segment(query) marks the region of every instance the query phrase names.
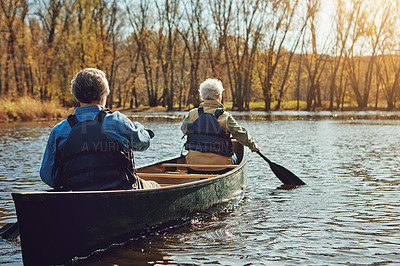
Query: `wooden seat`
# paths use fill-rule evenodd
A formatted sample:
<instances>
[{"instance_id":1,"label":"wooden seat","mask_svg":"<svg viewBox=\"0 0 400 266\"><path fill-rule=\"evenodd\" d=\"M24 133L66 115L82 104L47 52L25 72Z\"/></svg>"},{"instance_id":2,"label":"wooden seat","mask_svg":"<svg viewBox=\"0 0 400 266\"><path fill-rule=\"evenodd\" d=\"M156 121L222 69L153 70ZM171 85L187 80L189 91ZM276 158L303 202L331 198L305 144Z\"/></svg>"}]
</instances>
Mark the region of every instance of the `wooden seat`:
<instances>
[{"instance_id":1,"label":"wooden seat","mask_svg":"<svg viewBox=\"0 0 400 266\"><path fill-rule=\"evenodd\" d=\"M217 175L207 174L178 174L172 173L174 174L166 173L137 173L138 176L146 179L149 178L155 178L153 177L160 178L174 178L172 179L178 178L176 179L183 178L207 178L214 177Z\"/></svg>"},{"instance_id":2,"label":"wooden seat","mask_svg":"<svg viewBox=\"0 0 400 266\"><path fill-rule=\"evenodd\" d=\"M224 168L222 169L231 168L236 168L238 165L205 165L174 163L164 163L158 166L158 168L148 169L144 172L138 171L137 174L139 177L145 180L152 180L160 184L163 186L167 186L179 184L201 180L211 178L217 176L217 174L200 174L192 173L194 174L187 173L187 167L196 167L209 168L211 172L213 169Z\"/></svg>"},{"instance_id":3,"label":"wooden seat","mask_svg":"<svg viewBox=\"0 0 400 266\"><path fill-rule=\"evenodd\" d=\"M185 167L191 167L208 168L235 168L238 166L236 165L217 165L199 164L179 164L169 163L160 164L162 165L160 166L164 168L170 167L174 167L178 168Z\"/></svg>"},{"instance_id":4,"label":"wooden seat","mask_svg":"<svg viewBox=\"0 0 400 266\"><path fill-rule=\"evenodd\" d=\"M197 181L210 178L215 176L217 175L201 174L192 174L182 173L178 174L174 173L173 174L167 173L140 173L140 172L136 174L141 178L145 180L151 180L163 185L163 186L180 184L190 182Z\"/></svg>"}]
</instances>

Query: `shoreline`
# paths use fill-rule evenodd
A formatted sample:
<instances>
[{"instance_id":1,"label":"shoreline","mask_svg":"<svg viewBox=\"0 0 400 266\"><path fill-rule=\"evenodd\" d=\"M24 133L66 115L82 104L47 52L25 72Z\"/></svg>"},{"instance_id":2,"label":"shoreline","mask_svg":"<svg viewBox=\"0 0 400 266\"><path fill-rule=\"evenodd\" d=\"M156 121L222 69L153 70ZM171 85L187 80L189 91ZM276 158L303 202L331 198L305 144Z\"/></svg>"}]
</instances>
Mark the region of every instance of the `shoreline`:
<instances>
[{"instance_id":1,"label":"shoreline","mask_svg":"<svg viewBox=\"0 0 400 266\"><path fill-rule=\"evenodd\" d=\"M353 120L357 119L378 120L400 120L400 110L389 111L385 110L357 110L335 111L324 110L314 111L297 111L293 110L273 111L267 112L255 109L250 111L233 111L227 110L238 120L265 121L288 120ZM131 121L146 122L178 122L182 121L187 113L187 110L183 111L167 111L159 110L162 108L147 108L146 110L128 109L119 109L117 108L112 111L118 111L126 115ZM14 119L0 120L0 125L18 123L57 123L67 118L69 114L73 113L73 109L65 109L62 113L52 117L46 118L42 117L31 119Z\"/></svg>"},{"instance_id":2,"label":"shoreline","mask_svg":"<svg viewBox=\"0 0 400 266\"><path fill-rule=\"evenodd\" d=\"M288 104L285 109L278 111L271 110L267 113L259 102L251 102L249 111L232 111L232 102L226 102L225 107L228 112L232 113L235 118L239 120L277 120L281 119L285 120L314 119L334 119L338 118L349 119L355 118L394 119L400 119L400 108L389 111L385 108L374 108L370 107L366 108L351 107L347 106L340 110L329 111L328 105L325 104L314 111L305 111L303 102L298 112L293 104ZM40 123L61 121L67 118L69 114L74 113L74 107L63 107L59 104L53 101L41 101L28 96L24 96L16 100L8 99L0 99L0 124L5 124L19 122L33 122ZM167 107L160 106L152 107L140 105L138 108L113 108L112 111L119 111L127 115L131 120L144 121L181 121L189 110L193 108L191 105L182 107L180 111L177 105L173 111L167 111Z\"/></svg>"}]
</instances>

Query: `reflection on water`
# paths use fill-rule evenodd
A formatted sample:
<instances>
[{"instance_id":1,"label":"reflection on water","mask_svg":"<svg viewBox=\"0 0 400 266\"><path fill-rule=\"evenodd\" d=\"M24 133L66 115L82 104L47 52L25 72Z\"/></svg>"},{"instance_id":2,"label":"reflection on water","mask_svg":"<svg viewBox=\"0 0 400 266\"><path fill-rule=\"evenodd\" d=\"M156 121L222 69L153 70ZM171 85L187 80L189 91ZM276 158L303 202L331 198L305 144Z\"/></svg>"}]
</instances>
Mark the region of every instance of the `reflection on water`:
<instances>
[{"instance_id":1,"label":"reflection on water","mask_svg":"<svg viewBox=\"0 0 400 266\"><path fill-rule=\"evenodd\" d=\"M1 223L7 223L16 220L14 209L14 205L11 198L11 192L16 191L38 189L42 189L46 188L38 178L38 172L40 168L41 161L44 150L44 144L46 144L49 127L45 125L30 123L21 123L23 124L0 125L0 163L1 167L0 176L0 202L1 200L0 215Z\"/></svg>"},{"instance_id":2,"label":"reflection on water","mask_svg":"<svg viewBox=\"0 0 400 266\"><path fill-rule=\"evenodd\" d=\"M400 233L398 229L400 221L400 157L400 120L330 120L319 120L239 121L252 133L265 155L271 160L287 168L300 177L308 185L290 190L277 189L280 183L263 160L255 154L249 154L249 177L244 200L234 209L203 220L195 219L190 223L139 239L135 239L123 246L117 246L83 261L77 261L75 265L103 265L160 264L201 265L208 264L237 265L252 264L257 265L290 264L322 265L339 264L400 264ZM38 177L42 153L51 125L20 124L0 128L1 171L0 176L0 223L7 223L16 218L10 192L19 190L46 189ZM157 133L152 146L148 151L136 154L136 164L140 165L178 155L183 144L178 123L149 123L145 125ZM17 242L0 241L0 264L21 264L21 253Z\"/></svg>"}]
</instances>

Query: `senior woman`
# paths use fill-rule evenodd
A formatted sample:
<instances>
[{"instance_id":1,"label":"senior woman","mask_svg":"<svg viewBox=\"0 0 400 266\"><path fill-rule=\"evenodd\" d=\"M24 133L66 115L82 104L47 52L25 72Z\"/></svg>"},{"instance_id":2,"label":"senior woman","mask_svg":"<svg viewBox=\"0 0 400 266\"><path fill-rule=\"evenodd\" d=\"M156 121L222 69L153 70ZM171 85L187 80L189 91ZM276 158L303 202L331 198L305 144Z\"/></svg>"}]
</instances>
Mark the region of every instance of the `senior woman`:
<instances>
[{"instance_id":1,"label":"senior woman","mask_svg":"<svg viewBox=\"0 0 400 266\"><path fill-rule=\"evenodd\" d=\"M224 106L221 102L224 89L221 81L216 79L207 79L200 85L199 92L203 102L200 107L190 110L184 119L180 129L187 135L187 140L185 147L188 151L186 158L186 164L193 164L227 165L235 163L232 145L230 135L243 145L249 147L252 152L260 151L253 138L244 127L240 126L230 113L224 110ZM207 168L193 167L188 170L193 173L211 172ZM223 168L213 170L214 173L222 173L227 170Z\"/></svg>"},{"instance_id":2,"label":"senior woman","mask_svg":"<svg viewBox=\"0 0 400 266\"><path fill-rule=\"evenodd\" d=\"M59 190L96 190L129 189L151 188L160 186L155 182L143 180L136 176L134 166L133 151L145 151L149 146L152 132L147 130L138 122L132 123L126 116L119 112L112 112L104 107L107 97L110 92L108 82L103 71L92 68L87 68L77 73L71 82L71 93L81 105L76 108L74 114L55 126L50 134L43 158L40 174L43 181L50 186Z\"/></svg>"}]
</instances>

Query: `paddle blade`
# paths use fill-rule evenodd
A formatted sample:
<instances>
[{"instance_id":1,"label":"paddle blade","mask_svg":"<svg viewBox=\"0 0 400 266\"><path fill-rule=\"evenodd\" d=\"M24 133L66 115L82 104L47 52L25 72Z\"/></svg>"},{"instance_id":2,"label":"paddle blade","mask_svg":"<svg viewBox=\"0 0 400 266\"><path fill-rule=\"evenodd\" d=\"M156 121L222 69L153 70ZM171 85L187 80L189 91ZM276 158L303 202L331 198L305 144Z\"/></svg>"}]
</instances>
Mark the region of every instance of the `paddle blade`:
<instances>
[{"instance_id":1,"label":"paddle blade","mask_svg":"<svg viewBox=\"0 0 400 266\"><path fill-rule=\"evenodd\" d=\"M289 170L273 162L269 161L268 164L269 162L270 167L273 172L283 184L288 185L305 185L305 183Z\"/></svg>"},{"instance_id":2,"label":"paddle blade","mask_svg":"<svg viewBox=\"0 0 400 266\"><path fill-rule=\"evenodd\" d=\"M271 161L266 157L259 151L255 152L262 157L269 165L271 169L281 182L285 185L290 185L294 186L301 185L305 185L305 183L299 178L291 172L285 168Z\"/></svg>"}]
</instances>

